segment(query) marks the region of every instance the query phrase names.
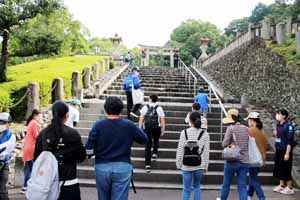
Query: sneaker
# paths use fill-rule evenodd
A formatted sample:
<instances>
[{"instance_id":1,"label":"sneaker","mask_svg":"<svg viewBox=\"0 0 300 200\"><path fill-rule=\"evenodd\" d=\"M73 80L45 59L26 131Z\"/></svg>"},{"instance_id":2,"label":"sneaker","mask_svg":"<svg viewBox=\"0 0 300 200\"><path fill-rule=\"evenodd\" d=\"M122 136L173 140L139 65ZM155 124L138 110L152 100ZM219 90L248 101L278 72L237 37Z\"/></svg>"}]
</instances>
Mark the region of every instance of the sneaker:
<instances>
[{"instance_id":1,"label":"sneaker","mask_svg":"<svg viewBox=\"0 0 300 200\"><path fill-rule=\"evenodd\" d=\"M279 185L273 189L274 192L278 192L279 193L286 188L282 187L284 186Z\"/></svg>"},{"instance_id":2,"label":"sneaker","mask_svg":"<svg viewBox=\"0 0 300 200\"><path fill-rule=\"evenodd\" d=\"M248 196L248 200L252 200L251 196Z\"/></svg>"},{"instance_id":3,"label":"sneaker","mask_svg":"<svg viewBox=\"0 0 300 200\"><path fill-rule=\"evenodd\" d=\"M217 197L216 200L221 200L221 198L219 197Z\"/></svg>"},{"instance_id":4,"label":"sneaker","mask_svg":"<svg viewBox=\"0 0 300 200\"><path fill-rule=\"evenodd\" d=\"M292 189L288 187L285 187L284 189L279 192L282 194L290 195L295 194L295 192L293 188Z\"/></svg>"},{"instance_id":5,"label":"sneaker","mask_svg":"<svg viewBox=\"0 0 300 200\"><path fill-rule=\"evenodd\" d=\"M151 166L150 165L146 165L146 167L145 168L147 173L149 173L151 170Z\"/></svg>"},{"instance_id":6,"label":"sneaker","mask_svg":"<svg viewBox=\"0 0 300 200\"><path fill-rule=\"evenodd\" d=\"M27 187L22 187L21 191L19 192L22 194L26 194L27 190Z\"/></svg>"},{"instance_id":7,"label":"sneaker","mask_svg":"<svg viewBox=\"0 0 300 200\"><path fill-rule=\"evenodd\" d=\"M154 161L158 158L157 154L153 154L152 157L152 158Z\"/></svg>"},{"instance_id":8,"label":"sneaker","mask_svg":"<svg viewBox=\"0 0 300 200\"><path fill-rule=\"evenodd\" d=\"M130 115L133 117L138 118L139 117L136 113L132 112L130 112Z\"/></svg>"}]
</instances>

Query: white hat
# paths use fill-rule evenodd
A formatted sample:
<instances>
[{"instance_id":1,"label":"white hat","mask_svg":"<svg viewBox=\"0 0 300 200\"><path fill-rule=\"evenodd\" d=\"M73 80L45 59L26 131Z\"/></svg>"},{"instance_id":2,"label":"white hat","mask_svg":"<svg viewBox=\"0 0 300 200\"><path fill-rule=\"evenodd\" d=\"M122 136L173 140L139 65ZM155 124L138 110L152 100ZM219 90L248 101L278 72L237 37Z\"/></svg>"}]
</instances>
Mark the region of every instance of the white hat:
<instances>
[{"instance_id":1,"label":"white hat","mask_svg":"<svg viewBox=\"0 0 300 200\"><path fill-rule=\"evenodd\" d=\"M259 119L260 117L259 113L255 112L250 112L248 116L247 115L247 119L246 117L245 120L252 119Z\"/></svg>"},{"instance_id":2,"label":"white hat","mask_svg":"<svg viewBox=\"0 0 300 200\"><path fill-rule=\"evenodd\" d=\"M8 122L8 123L12 122L12 119L9 113L0 113L0 121Z\"/></svg>"}]
</instances>

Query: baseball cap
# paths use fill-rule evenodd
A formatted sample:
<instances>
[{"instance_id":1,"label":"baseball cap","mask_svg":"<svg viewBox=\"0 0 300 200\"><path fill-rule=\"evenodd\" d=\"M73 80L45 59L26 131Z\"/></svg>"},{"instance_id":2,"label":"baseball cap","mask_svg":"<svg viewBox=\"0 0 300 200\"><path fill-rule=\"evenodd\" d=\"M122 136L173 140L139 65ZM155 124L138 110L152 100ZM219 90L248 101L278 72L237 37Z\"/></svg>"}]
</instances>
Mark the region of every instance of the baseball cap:
<instances>
[{"instance_id":1,"label":"baseball cap","mask_svg":"<svg viewBox=\"0 0 300 200\"><path fill-rule=\"evenodd\" d=\"M71 102L71 104L76 105L81 105L81 101L77 99L73 99Z\"/></svg>"},{"instance_id":2,"label":"baseball cap","mask_svg":"<svg viewBox=\"0 0 300 200\"><path fill-rule=\"evenodd\" d=\"M245 120L252 119L259 119L260 117L259 113L255 112L250 112L248 116L247 115L247 119L246 117Z\"/></svg>"},{"instance_id":3,"label":"baseball cap","mask_svg":"<svg viewBox=\"0 0 300 200\"><path fill-rule=\"evenodd\" d=\"M12 122L12 119L9 113L0 113L0 121L8 122L8 123Z\"/></svg>"}]
</instances>

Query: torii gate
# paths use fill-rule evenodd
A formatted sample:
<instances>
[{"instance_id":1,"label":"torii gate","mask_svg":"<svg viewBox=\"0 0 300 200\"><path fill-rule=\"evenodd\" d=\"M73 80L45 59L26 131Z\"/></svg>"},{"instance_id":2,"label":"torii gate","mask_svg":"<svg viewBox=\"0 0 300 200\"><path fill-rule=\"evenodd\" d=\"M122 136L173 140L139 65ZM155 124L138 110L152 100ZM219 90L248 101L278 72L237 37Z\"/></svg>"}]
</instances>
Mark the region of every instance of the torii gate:
<instances>
[{"instance_id":1,"label":"torii gate","mask_svg":"<svg viewBox=\"0 0 300 200\"><path fill-rule=\"evenodd\" d=\"M177 48L166 47L156 46L152 46L139 44L139 45L146 55L144 59L142 55L141 58L142 67L143 66L149 66L150 55L157 55L170 56L170 67L174 67L174 55L177 51L178 54L179 49Z\"/></svg>"}]
</instances>

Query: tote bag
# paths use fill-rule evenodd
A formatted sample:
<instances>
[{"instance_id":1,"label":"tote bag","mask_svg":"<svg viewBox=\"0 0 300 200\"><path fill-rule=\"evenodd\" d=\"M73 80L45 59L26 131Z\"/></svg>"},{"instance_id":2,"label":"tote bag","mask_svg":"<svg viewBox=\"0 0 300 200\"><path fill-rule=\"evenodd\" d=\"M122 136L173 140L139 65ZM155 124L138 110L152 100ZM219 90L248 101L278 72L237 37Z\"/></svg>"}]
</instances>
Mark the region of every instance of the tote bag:
<instances>
[{"instance_id":1,"label":"tote bag","mask_svg":"<svg viewBox=\"0 0 300 200\"><path fill-rule=\"evenodd\" d=\"M144 102L144 91L141 89L134 89L134 87L132 84L132 95L133 103L134 105L139 104L143 104Z\"/></svg>"},{"instance_id":2,"label":"tote bag","mask_svg":"<svg viewBox=\"0 0 300 200\"><path fill-rule=\"evenodd\" d=\"M223 159L229 161L238 161L240 158L240 149L236 142L236 137L234 132L232 130L233 140L233 144L231 144L225 148L224 149L222 155ZM230 128L233 129L232 125Z\"/></svg>"},{"instance_id":3,"label":"tote bag","mask_svg":"<svg viewBox=\"0 0 300 200\"><path fill-rule=\"evenodd\" d=\"M249 136L248 148L249 158L249 164L254 167L261 167L263 164L263 162L261 154L257 145L254 137Z\"/></svg>"}]
</instances>

